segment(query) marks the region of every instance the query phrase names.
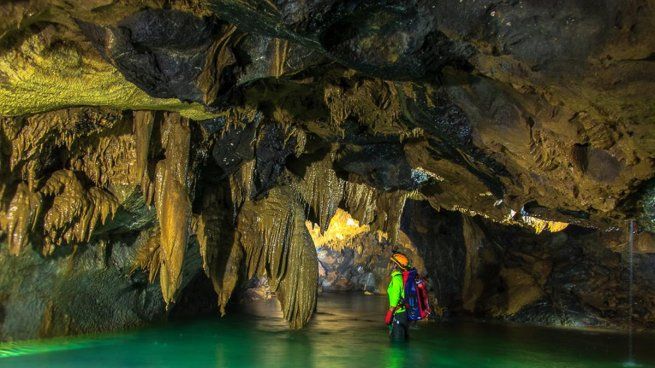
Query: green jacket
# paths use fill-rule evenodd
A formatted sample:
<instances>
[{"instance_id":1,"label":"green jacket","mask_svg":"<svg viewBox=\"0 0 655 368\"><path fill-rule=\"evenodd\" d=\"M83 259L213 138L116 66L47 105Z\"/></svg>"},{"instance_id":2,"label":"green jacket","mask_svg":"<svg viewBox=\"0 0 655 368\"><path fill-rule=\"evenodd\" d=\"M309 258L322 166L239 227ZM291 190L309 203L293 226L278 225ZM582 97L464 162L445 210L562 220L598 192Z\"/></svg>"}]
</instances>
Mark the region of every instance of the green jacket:
<instances>
[{"instance_id":1,"label":"green jacket","mask_svg":"<svg viewBox=\"0 0 655 368\"><path fill-rule=\"evenodd\" d=\"M402 274L399 270L394 270L391 274L391 280L387 289L387 292L389 300L389 304L390 308L398 307L395 312L395 314L400 313L405 311L404 305L401 301L404 297L404 288Z\"/></svg>"}]
</instances>

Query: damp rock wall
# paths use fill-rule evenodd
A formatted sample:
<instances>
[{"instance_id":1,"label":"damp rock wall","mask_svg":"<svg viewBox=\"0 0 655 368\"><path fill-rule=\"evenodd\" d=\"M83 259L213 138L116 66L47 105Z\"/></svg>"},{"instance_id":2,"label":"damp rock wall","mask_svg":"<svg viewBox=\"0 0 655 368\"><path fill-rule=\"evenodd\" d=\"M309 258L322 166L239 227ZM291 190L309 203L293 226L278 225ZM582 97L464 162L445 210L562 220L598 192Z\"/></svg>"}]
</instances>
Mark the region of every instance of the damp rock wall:
<instances>
[{"instance_id":1,"label":"damp rock wall","mask_svg":"<svg viewBox=\"0 0 655 368\"><path fill-rule=\"evenodd\" d=\"M628 228L602 232L576 227L553 233L536 234L516 226L500 225L479 217L468 217L455 212L436 213L426 202L412 201L407 204L403 217L402 227L424 260L436 306L448 316L473 318L487 320L501 320L549 326L621 328L629 321L629 285ZM633 321L641 329L651 329L655 321L652 310L655 299L651 267L655 259L655 254L651 248L643 248L639 244L652 244L652 235L645 230L635 234L633 269L634 275L633 288L634 296Z\"/></svg>"}]
</instances>

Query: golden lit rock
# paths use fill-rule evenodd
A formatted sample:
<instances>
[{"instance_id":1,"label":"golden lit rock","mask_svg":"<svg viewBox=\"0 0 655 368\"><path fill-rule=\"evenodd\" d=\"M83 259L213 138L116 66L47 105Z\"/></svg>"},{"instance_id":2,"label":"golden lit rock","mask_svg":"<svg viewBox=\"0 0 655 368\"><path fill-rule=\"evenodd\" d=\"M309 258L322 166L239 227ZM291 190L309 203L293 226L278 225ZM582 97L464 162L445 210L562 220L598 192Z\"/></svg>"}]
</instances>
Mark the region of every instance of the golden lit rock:
<instances>
[{"instance_id":1,"label":"golden lit rock","mask_svg":"<svg viewBox=\"0 0 655 368\"><path fill-rule=\"evenodd\" d=\"M77 46L64 43L49 43L56 33L56 29L48 29L42 33L29 36L17 48L0 52L0 116L15 116L32 114L77 106L95 106L139 110L159 110L178 111L181 115L198 120L211 118L216 115L206 112L204 107L196 103L185 103L175 99L161 99L151 97L128 81L112 66L103 60L95 51L82 49Z\"/></svg>"},{"instance_id":2,"label":"golden lit rock","mask_svg":"<svg viewBox=\"0 0 655 368\"><path fill-rule=\"evenodd\" d=\"M370 227L367 225L360 225L358 221L352 218L349 213L339 208L338 208L334 215L330 220L327 230L322 232L319 226L307 221L306 224L312 238L313 242L316 247L327 245L333 247L343 244L352 238L362 233L370 231Z\"/></svg>"},{"instance_id":3,"label":"golden lit rock","mask_svg":"<svg viewBox=\"0 0 655 368\"><path fill-rule=\"evenodd\" d=\"M244 248L246 268L249 278L258 275L267 275L272 291L277 291L284 317L292 328L300 328L308 322L315 308L316 302L318 270L316 260L316 252L310 235L305 225L304 209L287 189L273 188L267 198L254 202L245 202L239 214L237 227L240 245Z\"/></svg>"},{"instance_id":4,"label":"golden lit rock","mask_svg":"<svg viewBox=\"0 0 655 368\"><path fill-rule=\"evenodd\" d=\"M57 245L68 244L77 244L89 241L97 224L104 224L108 218L113 217L118 207L118 203L113 195L97 187L92 187L86 190L72 171L61 170L54 173L45 184L41 191L43 197L54 197L52 205L45 215L44 220L44 229L45 235L44 254L51 254Z\"/></svg>"},{"instance_id":5,"label":"golden lit rock","mask_svg":"<svg viewBox=\"0 0 655 368\"><path fill-rule=\"evenodd\" d=\"M10 253L14 255L18 255L22 249L26 247L28 243L29 232L33 230L36 223L36 219L41 207L41 196L37 193L32 193L26 184L20 183L17 188L16 193L10 204L6 214L0 213L3 217L4 221L0 223L7 233Z\"/></svg>"},{"instance_id":6,"label":"golden lit rock","mask_svg":"<svg viewBox=\"0 0 655 368\"><path fill-rule=\"evenodd\" d=\"M524 223L532 227L537 235L545 230L552 232L558 232L563 230L567 228L569 224L563 222L551 221L539 219L531 216L522 216L521 218Z\"/></svg>"},{"instance_id":7,"label":"golden lit rock","mask_svg":"<svg viewBox=\"0 0 655 368\"><path fill-rule=\"evenodd\" d=\"M189 156L190 138L189 121L176 114L167 114L163 125L162 139L164 143L166 157L157 164L155 178L155 206L160 226L160 254L161 266L159 274L163 297L166 303L174 302L181 280L181 270L189 234L191 210L187 184L187 172Z\"/></svg>"}]
</instances>

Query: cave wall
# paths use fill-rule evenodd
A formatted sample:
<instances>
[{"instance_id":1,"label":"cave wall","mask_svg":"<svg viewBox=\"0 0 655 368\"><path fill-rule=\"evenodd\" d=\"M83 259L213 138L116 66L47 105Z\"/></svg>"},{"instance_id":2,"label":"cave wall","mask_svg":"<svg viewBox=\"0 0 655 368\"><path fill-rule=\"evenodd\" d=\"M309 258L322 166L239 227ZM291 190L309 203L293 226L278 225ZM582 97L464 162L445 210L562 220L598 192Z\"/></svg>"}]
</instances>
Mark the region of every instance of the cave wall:
<instances>
[{"instance_id":1,"label":"cave wall","mask_svg":"<svg viewBox=\"0 0 655 368\"><path fill-rule=\"evenodd\" d=\"M403 215L402 228L417 248L425 263L436 305L445 308L449 315L489 319L498 319L524 323L554 326L593 326L615 328L625 326L628 321L629 260L628 255L628 228L602 231L573 227L554 233L547 232L536 234L516 226L501 225L479 217L472 217L445 211L437 212L425 201L408 201ZM652 328L654 322L652 308L655 301L652 265L655 260L652 244L652 234L642 231L635 235L633 263L634 271L634 302L633 321L642 328Z\"/></svg>"},{"instance_id":2,"label":"cave wall","mask_svg":"<svg viewBox=\"0 0 655 368\"><path fill-rule=\"evenodd\" d=\"M0 281L2 317L0 339L6 341L121 330L163 320L165 307L159 285L148 283L147 277L140 273L129 274L136 247L122 241L102 244L93 244L70 256L45 259L35 252L26 253L17 257L9 254L5 245L0 256L3 266Z\"/></svg>"},{"instance_id":3,"label":"cave wall","mask_svg":"<svg viewBox=\"0 0 655 368\"><path fill-rule=\"evenodd\" d=\"M402 218L401 227L418 251L425 264L426 274L430 277L432 290L437 301L436 304L449 308L453 308L462 304L462 292L467 253L462 232L463 223L465 216L449 212L438 213L431 207L422 202L412 200L407 202Z\"/></svg>"}]
</instances>

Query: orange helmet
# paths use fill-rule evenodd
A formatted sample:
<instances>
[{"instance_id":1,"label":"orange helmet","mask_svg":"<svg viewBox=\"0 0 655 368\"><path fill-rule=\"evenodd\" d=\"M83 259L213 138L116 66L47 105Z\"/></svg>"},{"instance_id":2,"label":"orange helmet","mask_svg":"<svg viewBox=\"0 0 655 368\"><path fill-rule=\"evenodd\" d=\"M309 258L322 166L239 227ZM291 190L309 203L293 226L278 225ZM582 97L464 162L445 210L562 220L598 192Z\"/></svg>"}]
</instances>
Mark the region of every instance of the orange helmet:
<instances>
[{"instance_id":1,"label":"orange helmet","mask_svg":"<svg viewBox=\"0 0 655 368\"><path fill-rule=\"evenodd\" d=\"M403 269L407 269L409 266L409 259L403 253L395 252L394 252L390 258L393 262Z\"/></svg>"}]
</instances>

